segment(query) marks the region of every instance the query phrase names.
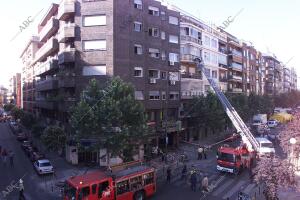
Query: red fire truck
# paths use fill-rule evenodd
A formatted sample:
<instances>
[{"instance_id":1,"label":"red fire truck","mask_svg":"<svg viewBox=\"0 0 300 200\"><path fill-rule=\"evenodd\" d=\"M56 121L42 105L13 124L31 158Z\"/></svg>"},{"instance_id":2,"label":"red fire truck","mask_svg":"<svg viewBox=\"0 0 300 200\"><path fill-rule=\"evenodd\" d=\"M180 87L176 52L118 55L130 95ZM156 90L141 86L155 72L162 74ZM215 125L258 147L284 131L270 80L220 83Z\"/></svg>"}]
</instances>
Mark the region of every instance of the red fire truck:
<instances>
[{"instance_id":1,"label":"red fire truck","mask_svg":"<svg viewBox=\"0 0 300 200\"><path fill-rule=\"evenodd\" d=\"M155 172L154 168L146 166L141 165L114 172L110 173L110 172L97 171L82 175L72 177L67 180L65 185L64 192L64 200L143 200L147 197L152 196L156 191L156 181Z\"/></svg>"}]
</instances>

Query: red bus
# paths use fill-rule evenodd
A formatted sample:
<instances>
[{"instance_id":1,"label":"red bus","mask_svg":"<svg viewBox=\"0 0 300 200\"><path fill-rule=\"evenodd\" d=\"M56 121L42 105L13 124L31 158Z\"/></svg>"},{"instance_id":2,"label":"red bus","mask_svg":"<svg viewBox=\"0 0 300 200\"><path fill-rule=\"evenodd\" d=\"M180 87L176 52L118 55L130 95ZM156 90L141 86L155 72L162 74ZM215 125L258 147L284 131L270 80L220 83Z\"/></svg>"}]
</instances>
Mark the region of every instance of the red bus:
<instances>
[{"instance_id":1,"label":"red bus","mask_svg":"<svg viewBox=\"0 0 300 200\"><path fill-rule=\"evenodd\" d=\"M135 166L130 168L112 173L108 173L101 171L97 171L82 175L72 177L67 180L64 190L64 200L143 200L152 195L156 192L156 181L155 172L154 168L146 166Z\"/></svg>"}]
</instances>

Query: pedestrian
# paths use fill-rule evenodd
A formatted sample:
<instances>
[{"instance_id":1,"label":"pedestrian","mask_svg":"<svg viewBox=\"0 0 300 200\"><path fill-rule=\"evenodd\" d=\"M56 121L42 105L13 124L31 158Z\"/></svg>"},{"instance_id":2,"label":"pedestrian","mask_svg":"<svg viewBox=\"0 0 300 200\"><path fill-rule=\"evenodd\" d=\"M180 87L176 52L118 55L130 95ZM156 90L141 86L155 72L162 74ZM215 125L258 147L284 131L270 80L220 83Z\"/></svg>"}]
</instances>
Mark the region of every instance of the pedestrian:
<instances>
[{"instance_id":1,"label":"pedestrian","mask_svg":"<svg viewBox=\"0 0 300 200\"><path fill-rule=\"evenodd\" d=\"M23 181L21 178L19 181L19 200L25 200L24 191L24 186Z\"/></svg>"},{"instance_id":2,"label":"pedestrian","mask_svg":"<svg viewBox=\"0 0 300 200\"><path fill-rule=\"evenodd\" d=\"M201 184L202 188L202 192L208 192L208 176L207 178L206 174L202 180Z\"/></svg>"},{"instance_id":3,"label":"pedestrian","mask_svg":"<svg viewBox=\"0 0 300 200\"><path fill-rule=\"evenodd\" d=\"M200 146L199 145L198 152L198 160L201 160L202 158L203 148Z\"/></svg>"},{"instance_id":4,"label":"pedestrian","mask_svg":"<svg viewBox=\"0 0 300 200\"><path fill-rule=\"evenodd\" d=\"M162 152L161 157L161 161L164 162L165 160L165 156L164 152Z\"/></svg>"},{"instance_id":5,"label":"pedestrian","mask_svg":"<svg viewBox=\"0 0 300 200\"><path fill-rule=\"evenodd\" d=\"M9 154L10 166L13 167L14 165L14 153L11 149L9 152Z\"/></svg>"},{"instance_id":6,"label":"pedestrian","mask_svg":"<svg viewBox=\"0 0 300 200\"><path fill-rule=\"evenodd\" d=\"M183 167L182 172L181 180L186 177L187 173L187 168L186 163Z\"/></svg>"},{"instance_id":7,"label":"pedestrian","mask_svg":"<svg viewBox=\"0 0 300 200\"><path fill-rule=\"evenodd\" d=\"M168 167L167 172L167 183L170 183L171 181L171 169L172 168Z\"/></svg>"},{"instance_id":8,"label":"pedestrian","mask_svg":"<svg viewBox=\"0 0 300 200\"><path fill-rule=\"evenodd\" d=\"M196 192L196 188L197 180L196 172L194 170L191 175L190 181L191 183L191 190L195 192Z\"/></svg>"},{"instance_id":9,"label":"pedestrian","mask_svg":"<svg viewBox=\"0 0 300 200\"><path fill-rule=\"evenodd\" d=\"M203 155L204 159L207 159L207 147L204 147L203 150Z\"/></svg>"},{"instance_id":10,"label":"pedestrian","mask_svg":"<svg viewBox=\"0 0 300 200\"><path fill-rule=\"evenodd\" d=\"M7 154L8 155L5 149L3 149L2 154L3 163L6 167Z\"/></svg>"}]
</instances>

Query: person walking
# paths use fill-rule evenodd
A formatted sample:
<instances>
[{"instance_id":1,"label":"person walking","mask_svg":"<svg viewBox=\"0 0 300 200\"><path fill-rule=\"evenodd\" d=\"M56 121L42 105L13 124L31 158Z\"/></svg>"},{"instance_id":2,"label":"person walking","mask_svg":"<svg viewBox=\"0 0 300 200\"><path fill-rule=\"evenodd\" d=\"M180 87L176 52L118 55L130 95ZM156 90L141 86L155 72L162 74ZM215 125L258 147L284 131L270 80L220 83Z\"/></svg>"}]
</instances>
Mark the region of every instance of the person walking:
<instances>
[{"instance_id":1,"label":"person walking","mask_svg":"<svg viewBox=\"0 0 300 200\"><path fill-rule=\"evenodd\" d=\"M207 147L204 147L203 150L203 155L204 159L207 159Z\"/></svg>"},{"instance_id":2,"label":"person walking","mask_svg":"<svg viewBox=\"0 0 300 200\"><path fill-rule=\"evenodd\" d=\"M24 191L24 186L23 181L21 178L19 181L19 200L25 200Z\"/></svg>"},{"instance_id":3,"label":"person walking","mask_svg":"<svg viewBox=\"0 0 300 200\"><path fill-rule=\"evenodd\" d=\"M191 183L191 190L195 192L196 192L196 188L197 180L196 172L194 170L191 175L190 181Z\"/></svg>"},{"instance_id":4,"label":"person walking","mask_svg":"<svg viewBox=\"0 0 300 200\"><path fill-rule=\"evenodd\" d=\"M4 166L6 166L7 156L8 155L6 149L3 149L2 154L3 162Z\"/></svg>"},{"instance_id":5,"label":"person walking","mask_svg":"<svg viewBox=\"0 0 300 200\"><path fill-rule=\"evenodd\" d=\"M187 168L186 163L183 167L182 171L181 180L186 177L187 173Z\"/></svg>"},{"instance_id":6,"label":"person walking","mask_svg":"<svg viewBox=\"0 0 300 200\"><path fill-rule=\"evenodd\" d=\"M201 160L202 159L203 149L201 146L199 146L198 151L198 160Z\"/></svg>"},{"instance_id":7,"label":"person walking","mask_svg":"<svg viewBox=\"0 0 300 200\"><path fill-rule=\"evenodd\" d=\"M13 167L14 165L14 153L11 149L9 152L9 154L10 166Z\"/></svg>"},{"instance_id":8,"label":"person walking","mask_svg":"<svg viewBox=\"0 0 300 200\"><path fill-rule=\"evenodd\" d=\"M207 178L206 174L202 180L201 184L202 188L202 192L208 192L209 191L208 188L208 176Z\"/></svg>"},{"instance_id":9,"label":"person walking","mask_svg":"<svg viewBox=\"0 0 300 200\"><path fill-rule=\"evenodd\" d=\"M171 169L172 168L168 167L167 172L167 183L170 183L171 181Z\"/></svg>"}]
</instances>

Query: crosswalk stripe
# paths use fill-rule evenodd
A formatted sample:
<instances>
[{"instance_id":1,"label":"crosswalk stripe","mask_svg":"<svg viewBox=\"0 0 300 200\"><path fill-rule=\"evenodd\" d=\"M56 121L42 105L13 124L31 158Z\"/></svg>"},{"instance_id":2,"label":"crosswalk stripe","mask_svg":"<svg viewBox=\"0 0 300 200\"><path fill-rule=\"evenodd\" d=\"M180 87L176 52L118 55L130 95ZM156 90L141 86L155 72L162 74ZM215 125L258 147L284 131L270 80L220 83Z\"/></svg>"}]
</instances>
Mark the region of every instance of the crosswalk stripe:
<instances>
[{"instance_id":1,"label":"crosswalk stripe","mask_svg":"<svg viewBox=\"0 0 300 200\"><path fill-rule=\"evenodd\" d=\"M247 186L243 191L243 192L247 194L253 190L253 188L257 185L253 183L248 185Z\"/></svg>"},{"instance_id":2,"label":"crosswalk stripe","mask_svg":"<svg viewBox=\"0 0 300 200\"><path fill-rule=\"evenodd\" d=\"M225 199L229 198L235 193L239 190L240 190L241 186L247 181L242 180L240 181L223 196L223 199Z\"/></svg>"},{"instance_id":3,"label":"crosswalk stripe","mask_svg":"<svg viewBox=\"0 0 300 200\"><path fill-rule=\"evenodd\" d=\"M212 194L213 196L217 196L221 194L226 188L234 182L234 179L229 179L229 180L215 190Z\"/></svg>"}]
</instances>

